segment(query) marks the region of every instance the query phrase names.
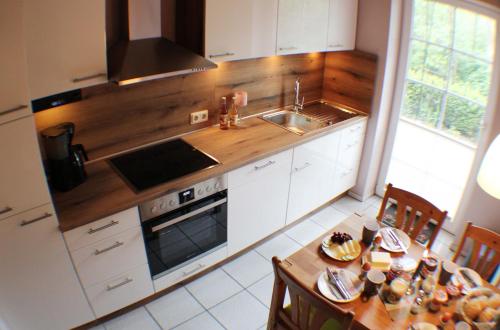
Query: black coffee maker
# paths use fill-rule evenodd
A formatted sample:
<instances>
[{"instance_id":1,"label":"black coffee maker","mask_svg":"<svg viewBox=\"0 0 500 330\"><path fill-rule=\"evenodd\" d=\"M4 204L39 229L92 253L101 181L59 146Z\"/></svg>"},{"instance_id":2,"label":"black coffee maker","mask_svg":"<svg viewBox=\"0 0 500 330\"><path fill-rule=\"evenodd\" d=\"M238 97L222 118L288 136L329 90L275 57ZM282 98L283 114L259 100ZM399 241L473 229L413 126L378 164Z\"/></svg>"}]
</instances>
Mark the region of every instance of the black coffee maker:
<instances>
[{"instance_id":1,"label":"black coffee maker","mask_svg":"<svg viewBox=\"0 0 500 330\"><path fill-rule=\"evenodd\" d=\"M41 133L46 154L49 174L49 183L54 189L65 192L72 189L85 181L87 176L84 167L84 159L89 160L82 144L78 144L72 145L73 136L75 131L75 124L70 122L65 122L49 128L45 129Z\"/></svg>"}]
</instances>

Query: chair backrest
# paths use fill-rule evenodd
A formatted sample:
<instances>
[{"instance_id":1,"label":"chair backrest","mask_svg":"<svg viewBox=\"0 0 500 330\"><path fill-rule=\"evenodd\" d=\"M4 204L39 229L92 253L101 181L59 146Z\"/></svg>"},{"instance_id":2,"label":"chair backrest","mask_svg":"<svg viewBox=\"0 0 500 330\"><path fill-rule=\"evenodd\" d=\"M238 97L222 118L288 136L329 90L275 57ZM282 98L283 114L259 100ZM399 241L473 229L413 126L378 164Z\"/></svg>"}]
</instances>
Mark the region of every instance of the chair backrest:
<instances>
[{"instance_id":1,"label":"chair backrest","mask_svg":"<svg viewBox=\"0 0 500 330\"><path fill-rule=\"evenodd\" d=\"M404 231L414 240L420 235L422 231L430 221L432 219L436 221L436 225L426 245L430 248L432 245L447 216L447 211L442 211L434 205L425 199L413 193L395 187L389 183L387 187L377 219L380 223L383 219L389 200L395 201L397 205L396 214L396 220L394 227L398 228Z\"/></svg>"},{"instance_id":2,"label":"chair backrest","mask_svg":"<svg viewBox=\"0 0 500 330\"><path fill-rule=\"evenodd\" d=\"M275 277L272 299L267 330L280 329L304 330L308 329L315 330L320 329L325 322L330 319L336 320L339 324L341 329L350 330L355 314L351 311L346 311L335 305L319 294L308 288L298 279L286 269L283 262L277 256L272 259ZM283 307L285 294L287 287L291 300L291 311L287 312Z\"/></svg>"},{"instance_id":3,"label":"chair backrest","mask_svg":"<svg viewBox=\"0 0 500 330\"><path fill-rule=\"evenodd\" d=\"M469 238L473 240L472 250L468 258L466 266L475 270L485 279L488 280L491 276L500 262L500 234L494 232L488 229L472 225L472 222L467 222L467 224L458 247L452 260L456 262L462 252L467 238Z\"/></svg>"}]
</instances>

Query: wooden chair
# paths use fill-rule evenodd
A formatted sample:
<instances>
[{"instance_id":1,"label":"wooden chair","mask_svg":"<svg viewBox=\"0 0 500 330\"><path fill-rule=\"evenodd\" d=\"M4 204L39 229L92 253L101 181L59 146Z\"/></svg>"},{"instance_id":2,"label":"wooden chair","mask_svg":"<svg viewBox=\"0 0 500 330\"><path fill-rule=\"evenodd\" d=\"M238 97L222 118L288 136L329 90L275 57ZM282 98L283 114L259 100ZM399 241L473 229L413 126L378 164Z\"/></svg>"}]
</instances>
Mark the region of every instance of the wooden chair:
<instances>
[{"instance_id":1,"label":"wooden chair","mask_svg":"<svg viewBox=\"0 0 500 330\"><path fill-rule=\"evenodd\" d=\"M433 231L426 245L427 247L431 248L438 233L442 226L447 215L447 211L442 211L431 203L423 198L410 192L395 187L389 183L387 187L377 219L380 223L383 220L389 200L395 201L397 205L395 227L404 231L414 240L420 235L422 231L432 218L437 223Z\"/></svg>"},{"instance_id":2,"label":"wooden chair","mask_svg":"<svg viewBox=\"0 0 500 330\"><path fill-rule=\"evenodd\" d=\"M270 311L267 330L278 329L303 330L328 330L332 329L345 330L350 329L354 318L354 313L350 311L345 311L329 301L318 293L307 288L299 280L289 273L279 258L275 257L272 259L275 277ZM291 305L285 308L283 306L285 294L287 287L291 298Z\"/></svg>"},{"instance_id":3,"label":"wooden chair","mask_svg":"<svg viewBox=\"0 0 500 330\"><path fill-rule=\"evenodd\" d=\"M473 240L472 250L467 259L467 264L465 266L476 270L484 279L489 280L500 263L500 234L494 232L488 229L472 225L472 222L468 222L458 247L453 258L453 262L456 262L460 255L465 244L467 237Z\"/></svg>"}]
</instances>

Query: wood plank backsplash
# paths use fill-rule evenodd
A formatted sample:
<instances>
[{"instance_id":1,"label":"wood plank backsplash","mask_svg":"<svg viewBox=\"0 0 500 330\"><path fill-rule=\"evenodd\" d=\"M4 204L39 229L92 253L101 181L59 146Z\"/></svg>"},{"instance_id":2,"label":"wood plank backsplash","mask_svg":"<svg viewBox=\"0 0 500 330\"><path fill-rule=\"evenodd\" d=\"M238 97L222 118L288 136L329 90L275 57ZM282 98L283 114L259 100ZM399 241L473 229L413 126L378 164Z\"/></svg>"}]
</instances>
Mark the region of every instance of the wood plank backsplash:
<instances>
[{"instance_id":1,"label":"wood plank backsplash","mask_svg":"<svg viewBox=\"0 0 500 330\"><path fill-rule=\"evenodd\" d=\"M103 157L151 142L199 129L217 123L219 100L221 96L230 96L234 90L246 90L248 94L248 106L241 110L241 115L245 116L280 107L293 103L293 91L295 78L300 75L302 83L301 95L305 96L305 102L322 98L323 75L325 60L325 53L306 54L271 57L223 63L216 69L204 72L168 78L120 87L111 83L87 88L82 91L83 101L36 113L35 117L38 130L66 121L74 122L76 126L75 143L83 143L91 160ZM189 113L204 109L209 109L209 122L193 125L189 125Z\"/></svg>"},{"instance_id":2,"label":"wood plank backsplash","mask_svg":"<svg viewBox=\"0 0 500 330\"><path fill-rule=\"evenodd\" d=\"M359 51L345 51L341 52L332 52L326 53L323 89L322 98L328 100L346 105L367 113L371 112L372 101L374 94L375 83L377 68L377 59L376 55Z\"/></svg>"}]
</instances>

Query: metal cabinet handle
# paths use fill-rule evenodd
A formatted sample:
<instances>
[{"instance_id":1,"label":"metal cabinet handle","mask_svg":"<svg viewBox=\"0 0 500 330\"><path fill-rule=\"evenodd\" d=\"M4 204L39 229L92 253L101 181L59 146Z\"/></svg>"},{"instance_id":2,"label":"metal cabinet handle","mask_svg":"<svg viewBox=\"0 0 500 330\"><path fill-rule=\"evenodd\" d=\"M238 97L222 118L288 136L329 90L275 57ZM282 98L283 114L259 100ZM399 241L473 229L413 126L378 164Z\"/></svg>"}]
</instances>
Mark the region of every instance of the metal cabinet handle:
<instances>
[{"instance_id":1,"label":"metal cabinet handle","mask_svg":"<svg viewBox=\"0 0 500 330\"><path fill-rule=\"evenodd\" d=\"M92 228L91 227L88 231L88 234L93 234L97 232L110 227L115 225L119 224L119 221L112 220L110 223L94 229Z\"/></svg>"},{"instance_id":2,"label":"metal cabinet handle","mask_svg":"<svg viewBox=\"0 0 500 330\"><path fill-rule=\"evenodd\" d=\"M298 172L305 169L306 168L312 165L311 163L307 162L301 167L296 167L294 168L295 172Z\"/></svg>"},{"instance_id":3,"label":"metal cabinet handle","mask_svg":"<svg viewBox=\"0 0 500 330\"><path fill-rule=\"evenodd\" d=\"M343 47L343 44L335 44L331 45L328 45L329 48L336 48Z\"/></svg>"},{"instance_id":4,"label":"metal cabinet handle","mask_svg":"<svg viewBox=\"0 0 500 330\"><path fill-rule=\"evenodd\" d=\"M115 285L108 285L107 287L107 291L110 291L120 287L129 283L133 281L133 279L128 277L123 281Z\"/></svg>"},{"instance_id":5,"label":"metal cabinet handle","mask_svg":"<svg viewBox=\"0 0 500 330\"><path fill-rule=\"evenodd\" d=\"M20 224L20 226L25 226L42 220L48 218L52 216L52 214L46 212L45 214L39 217L35 218L31 220L23 220Z\"/></svg>"},{"instance_id":6,"label":"metal cabinet handle","mask_svg":"<svg viewBox=\"0 0 500 330\"><path fill-rule=\"evenodd\" d=\"M3 214L10 212L13 210L11 207L7 206L5 207L1 210L0 211L0 215Z\"/></svg>"},{"instance_id":7,"label":"metal cabinet handle","mask_svg":"<svg viewBox=\"0 0 500 330\"><path fill-rule=\"evenodd\" d=\"M265 164L260 166L254 166L254 170L260 170L272 165L276 163L275 161L269 161Z\"/></svg>"},{"instance_id":8,"label":"metal cabinet handle","mask_svg":"<svg viewBox=\"0 0 500 330\"><path fill-rule=\"evenodd\" d=\"M349 169L349 170L342 173L341 176L343 177L349 175L351 172L352 174L353 169Z\"/></svg>"},{"instance_id":9,"label":"metal cabinet handle","mask_svg":"<svg viewBox=\"0 0 500 330\"><path fill-rule=\"evenodd\" d=\"M22 110L27 108L27 105L19 105L19 106L9 109L2 111L0 111L0 115L4 115L15 112Z\"/></svg>"},{"instance_id":10,"label":"metal cabinet handle","mask_svg":"<svg viewBox=\"0 0 500 330\"><path fill-rule=\"evenodd\" d=\"M211 54L210 53L209 58L216 58L221 57L234 56L235 54L236 53L227 52L226 53L216 54Z\"/></svg>"},{"instance_id":11,"label":"metal cabinet handle","mask_svg":"<svg viewBox=\"0 0 500 330\"><path fill-rule=\"evenodd\" d=\"M290 50L294 50L298 48L293 46L291 47L280 47L279 50L281 51Z\"/></svg>"},{"instance_id":12,"label":"metal cabinet handle","mask_svg":"<svg viewBox=\"0 0 500 330\"><path fill-rule=\"evenodd\" d=\"M186 272L186 271L183 272L183 276L186 276L192 274L200 269L205 267L205 265L201 263L199 264L198 265L198 266L191 270Z\"/></svg>"},{"instance_id":13,"label":"metal cabinet handle","mask_svg":"<svg viewBox=\"0 0 500 330\"><path fill-rule=\"evenodd\" d=\"M98 73L96 74L95 74L87 76L74 78L72 81L74 83L78 83L84 81L93 79L101 77L107 77L107 74L105 73Z\"/></svg>"},{"instance_id":14,"label":"metal cabinet handle","mask_svg":"<svg viewBox=\"0 0 500 330\"><path fill-rule=\"evenodd\" d=\"M357 131L361 129L361 126L357 126L357 127L349 129L351 130L349 131L353 132Z\"/></svg>"},{"instance_id":15,"label":"metal cabinet handle","mask_svg":"<svg viewBox=\"0 0 500 330\"><path fill-rule=\"evenodd\" d=\"M108 247L101 250L97 249L95 250L94 254L97 255L101 254L116 248L121 246L124 245L124 242L122 242L116 241L114 244Z\"/></svg>"}]
</instances>

